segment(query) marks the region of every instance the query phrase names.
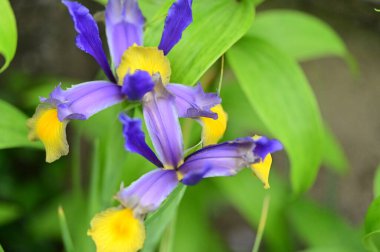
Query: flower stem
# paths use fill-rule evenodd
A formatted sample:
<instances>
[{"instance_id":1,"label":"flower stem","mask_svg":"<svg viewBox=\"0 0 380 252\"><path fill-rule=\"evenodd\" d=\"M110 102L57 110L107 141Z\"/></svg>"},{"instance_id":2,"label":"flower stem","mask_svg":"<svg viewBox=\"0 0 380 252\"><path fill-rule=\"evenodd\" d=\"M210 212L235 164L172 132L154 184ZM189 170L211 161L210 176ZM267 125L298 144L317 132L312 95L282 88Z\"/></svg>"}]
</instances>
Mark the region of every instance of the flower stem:
<instances>
[{"instance_id":1,"label":"flower stem","mask_svg":"<svg viewBox=\"0 0 380 252\"><path fill-rule=\"evenodd\" d=\"M256 237L253 248L252 247L252 252L258 252L264 231L266 223L268 213L269 209L270 201L270 196L268 193L263 200L263 205L262 209L261 216L260 220Z\"/></svg>"}]
</instances>

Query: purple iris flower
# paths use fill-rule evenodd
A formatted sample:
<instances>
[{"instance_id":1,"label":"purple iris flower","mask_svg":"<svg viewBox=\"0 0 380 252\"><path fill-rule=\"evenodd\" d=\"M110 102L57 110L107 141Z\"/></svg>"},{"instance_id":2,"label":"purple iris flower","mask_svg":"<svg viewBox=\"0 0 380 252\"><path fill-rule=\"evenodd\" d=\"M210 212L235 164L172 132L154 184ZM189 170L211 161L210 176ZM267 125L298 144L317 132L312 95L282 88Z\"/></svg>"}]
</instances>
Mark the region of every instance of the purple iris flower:
<instances>
[{"instance_id":1,"label":"purple iris flower","mask_svg":"<svg viewBox=\"0 0 380 252\"><path fill-rule=\"evenodd\" d=\"M116 196L124 207L131 207L141 214L147 213L156 209L176 187L180 183L187 185L194 185L204 178L222 176L233 176L243 168L262 161L269 154L282 149L281 143L277 140L264 137L257 138L247 137L205 147L185 157L183 149L182 138L174 97L168 92L154 92L143 99L144 107L144 119L155 150L157 155L150 148L145 141L145 135L141 128L141 119L131 119L126 113L119 116L122 123L126 149L141 155L159 168L146 174L126 188L122 188Z\"/></svg>"}]
</instances>

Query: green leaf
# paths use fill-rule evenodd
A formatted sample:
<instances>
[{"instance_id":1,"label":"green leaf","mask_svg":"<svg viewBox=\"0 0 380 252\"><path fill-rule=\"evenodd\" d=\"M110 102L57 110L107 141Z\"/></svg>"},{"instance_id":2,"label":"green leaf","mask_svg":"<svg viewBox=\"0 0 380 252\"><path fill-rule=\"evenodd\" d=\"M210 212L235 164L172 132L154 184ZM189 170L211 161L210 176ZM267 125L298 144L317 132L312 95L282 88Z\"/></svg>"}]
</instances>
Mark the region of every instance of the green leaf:
<instances>
[{"instance_id":1,"label":"green leaf","mask_svg":"<svg viewBox=\"0 0 380 252\"><path fill-rule=\"evenodd\" d=\"M377 168L375 177L374 182L374 196L375 198L380 196L380 164Z\"/></svg>"},{"instance_id":2,"label":"green leaf","mask_svg":"<svg viewBox=\"0 0 380 252\"><path fill-rule=\"evenodd\" d=\"M165 229L168 225L173 219L176 213L179 204L185 192L186 188L184 185L180 184L174 191L160 207L157 211L149 215L145 222L146 230L146 237L144 247L141 252L151 252L155 251L155 247L156 247Z\"/></svg>"},{"instance_id":3,"label":"green leaf","mask_svg":"<svg viewBox=\"0 0 380 252\"><path fill-rule=\"evenodd\" d=\"M245 0L241 1L221 0L217 1L213 0L193 1L193 21L184 32L181 40L170 52L168 56L170 60L172 72L171 82L176 83L194 84L217 59L224 53L240 38L246 33L252 23L254 15L254 10L251 1ZM144 40L144 45L151 46L157 46L160 40L164 23L164 18L166 14L168 5L165 5L162 10L157 13L158 17L162 16L162 19L157 19L157 21L152 21L147 27Z\"/></svg>"},{"instance_id":4,"label":"green leaf","mask_svg":"<svg viewBox=\"0 0 380 252\"><path fill-rule=\"evenodd\" d=\"M65 247L66 252L71 252L75 251L74 248L73 242L72 241L71 236L63 209L60 205L58 208L58 216L61 230L63 242Z\"/></svg>"},{"instance_id":5,"label":"green leaf","mask_svg":"<svg viewBox=\"0 0 380 252\"><path fill-rule=\"evenodd\" d=\"M8 223L16 219L20 216L21 213L19 207L13 204L7 203L2 202L1 204L0 202L0 225L3 225Z\"/></svg>"},{"instance_id":6,"label":"green leaf","mask_svg":"<svg viewBox=\"0 0 380 252\"><path fill-rule=\"evenodd\" d=\"M15 17L12 9L10 4L8 0L0 0L0 8L1 12L0 19L0 54L4 56L5 60L4 65L0 66L0 73L4 71L8 66L13 58L15 54L17 45L17 30Z\"/></svg>"},{"instance_id":7,"label":"green leaf","mask_svg":"<svg viewBox=\"0 0 380 252\"><path fill-rule=\"evenodd\" d=\"M368 250L373 251L380 251L380 196L379 196L372 202L369 208L365 217L365 222L364 224L365 228L365 232L364 241L366 246Z\"/></svg>"},{"instance_id":8,"label":"green leaf","mask_svg":"<svg viewBox=\"0 0 380 252\"><path fill-rule=\"evenodd\" d=\"M4 252L4 250L2 246L1 245L0 243L0 252Z\"/></svg>"},{"instance_id":9,"label":"green leaf","mask_svg":"<svg viewBox=\"0 0 380 252\"><path fill-rule=\"evenodd\" d=\"M319 19L310 15L298 11L288 10L272 10L259 13L254 23L247 36L254 36L264 39L285 52L297 60L307 60L332 55L339 56L349 60L350 57L343 42L333 29L330 26Z\"/></svg>"},{"instance_id":10,"label":"green leaf","mask_svg":"<svg viewBox=\"0 0 380 252\"><path fill-rule=\"evenodd\" d=\"M27 139L28 131L26 124L27 118L24 114L14 107L4 101L0 100L0 113L2 117L0 121L0 149L18 147L31 147L40 148L42 147L41 143L33 142Z\"/></svg>"},{"instance_id":11,"label":"green leaf","mask_svg":"<svg viewBox=\"0 0 380 252\"><path fill-rule=\"evenodd\" d=\"M269 131L282 142L289 156L291 164L291 181L294 192L299 193L308 189L314 181L322 158L323 135L321 119L317 103L312 91L301 69L294 60L262 39L256 38L242 38L227 54L227 58L250 104L255 110Z\"/></svg>"}]
</instances>

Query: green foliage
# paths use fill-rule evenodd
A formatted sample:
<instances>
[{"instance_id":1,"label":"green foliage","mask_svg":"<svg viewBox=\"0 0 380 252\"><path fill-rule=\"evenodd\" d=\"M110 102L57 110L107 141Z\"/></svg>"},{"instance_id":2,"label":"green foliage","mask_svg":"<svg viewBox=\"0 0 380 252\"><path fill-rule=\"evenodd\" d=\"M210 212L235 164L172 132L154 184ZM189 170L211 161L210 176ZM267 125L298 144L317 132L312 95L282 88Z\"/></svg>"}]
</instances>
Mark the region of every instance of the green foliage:
<instances>
[{"instance_id":1,"label":"green foliage","mask_svg":"<svg viewBox=\"0 0 380 252\"><path fill-rule=\"evenodd\" d=\"M18 147L29 147L40 148L42 147L41 143L32 142L27 138L28 130L26 124L27 118L24 114L14 107L4 101L0 100L0 113L2 117L0 121L0 149Z\"/></svg>"},{"instance_id":2,"label":"green foliage","mask_svg":"<svg viewBox=\"0 0 380 252\"><path fill-rule=\"evenodd\" d=\"M15 54L17 45L17 30L15 17L11 6L8 0L0 0L0 8L1 12L0 19L0 53L5 59L4 65L0 66L0 73L4 71L8 66L13 58Z\"/></svg>"},{"instance_id":3,"label":"green foliage","mask_svg":"<svg viewBox=\"0 0 380 252\"><path fill-rule=\"evenodd\" d=\"M21 214L21 212L18 206L17 205L3 202L1 202L0 205L0 225L3 225L8 223L18 218Z\"/></svg>"},{"instance_id":4,"label":"green foliage","mask_svg":"<svg viewBox=\"0 0 380 252\"><path fill-rule=\"evenodd\" d=\"M380 197L377 197L371 204L366 214L364 223L365 231L364 241L366 246L369 251L380 251Z\"/></svg>"},{"instance_id":5,"label":"green foliage","mask_svg":"<svg viewBox=\"0 0 380 252\"><path fill-rule=\"evenodd\" d=\"M63 242L65 247L66 252L75 252L70 232L68 228L68 223L67 225L66 219L63 208L60 205L58 208L58 216L61 230Z\"/></svg>"},{"instance_id":6,"label":"green foliage","mask_svg":"<svg viewBox=\"0 0 380 252\"><path fill-rule=\"evenodd\" d=\"M176 45L168 55L171 65L172 73L171 82L176 83L192 84L196 83L199 79L213 63L233 45L238 39L242 37L249 28L252 23L254 14L251 2L247 0L239 1L222 0L218 1L210 0L194 1L193 6L193 22L183 34L181 41ZM150 46L158 46L161 35L167 10L166 4L163 9L157 12L156 16L163 18L156 21L150 22L145 33L144 44Z\"/></svg>"},{"instance_id":7,"label":"green foliage","mask_svg":"<svg viewBox=\"0 0 380 252\"><path fill-rule=\"evenodd\" d=\"M270 132L283 143L291 161L291 180L293 189L297 193L303 192L309 188L315 179L321 161L322 153L323 135L321 119L317 103L310 87L302 71L293 59L262 39L249 37L241 39L227 54L228 60L248 100Z\"/></svg>"},{"instance_id":8,"label":"green foliage","mask_svg":"<svg viewBox=\"0 0 380 252\"><path fill-rule=\"evenodd\" d=\"M375 198L379 196L380 196L380 164L377 168L374 181L374 196Z\"/></svg>"}]
</instances>

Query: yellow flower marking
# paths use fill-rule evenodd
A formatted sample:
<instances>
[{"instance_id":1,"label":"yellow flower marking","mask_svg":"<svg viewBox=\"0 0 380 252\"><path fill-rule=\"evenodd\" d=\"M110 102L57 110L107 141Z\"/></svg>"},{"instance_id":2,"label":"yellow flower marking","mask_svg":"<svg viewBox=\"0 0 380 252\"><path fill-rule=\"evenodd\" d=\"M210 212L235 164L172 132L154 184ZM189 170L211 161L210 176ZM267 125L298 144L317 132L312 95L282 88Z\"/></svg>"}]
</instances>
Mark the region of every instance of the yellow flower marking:
<instances>
[{"instance_id":1,"label":"yellow flower marking","mask_svg":"<svg viewBox=\"0 0 380 252\"><path fill-rule=\"evenodd\" d=\"M127 49L124 53L120 64L116 71L117 73L119 85L122 85L124 78L127 73L133 74L137 70L143 70L147 72L151 75L160 74L163 84L167 84L169 82L171 73L170 63L166 56L162 53L164 52L155 47L145 47L133 45Z\"/></svg>"},{"instance_id":2,"label":"yellow flower marking","mask_svg":"<svg viewBox=\"0 0 380 252\"><path fill-rule=\"evenodd\" d=\"M219 117L215 120L211 118L202 117L200 118L202 122L203 126L203 133L202 131L203 138L203 142L204 146L215 144L222 138L226 130L227 126L228 115L227 114L223 109L223 107L219 104L210 109L212 110L210 111L217 113Z\"/></svg>"},{"instance_id":3,"label":"yellow flower marking","mask_svg":"<svg viewBox=\"0 0 380 252\"><path fill-rule=\"evenodd\" d=\"M69 151L69 147L66 138L66 129L67 121L60 122L57 115L57 109L41 105L37 107L37 108L35 113L31 119L29 119L27 123L30 129L28 137L31 140L41 140L45 147L46 151L46 162L50 163L58 159L63 155L67 155Z\"/></svg>"},{"instance_id":4,"label":"yellow flower marking","mask_svg":"<svg viewBox=\"0 0 380 252\"><path fill-rule=\"evenodd\" d=\"M126 208L120 209L112 208L98 214L91 220L91 227L87 234L91 236L95 243L97 248L97 252L135 252L141 249L143 246L145 238L145 228L142 221L134 216L132 209Z\"/></svg>"},{"instance_id":5,"label":"yellow flower marking","mask_svg":"<svg viewBox=\"0 0 380 252\"><path fill-rule=\"evenodd\" d=\"M255 175L261 180L264 185L265 190L266 189L269 189L270 187L268 180L269 180L269 175L272 162L272 159L271 154L268 154L263 161L251 165L251 168Z\"/></svg>"}]
</instances>

